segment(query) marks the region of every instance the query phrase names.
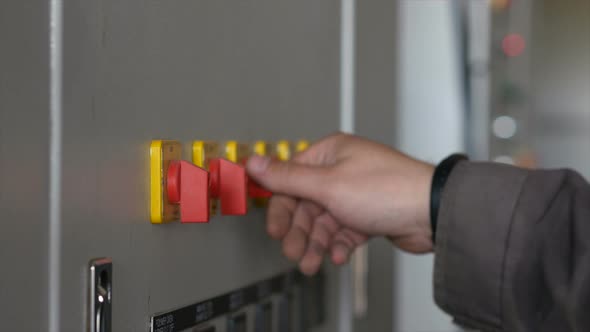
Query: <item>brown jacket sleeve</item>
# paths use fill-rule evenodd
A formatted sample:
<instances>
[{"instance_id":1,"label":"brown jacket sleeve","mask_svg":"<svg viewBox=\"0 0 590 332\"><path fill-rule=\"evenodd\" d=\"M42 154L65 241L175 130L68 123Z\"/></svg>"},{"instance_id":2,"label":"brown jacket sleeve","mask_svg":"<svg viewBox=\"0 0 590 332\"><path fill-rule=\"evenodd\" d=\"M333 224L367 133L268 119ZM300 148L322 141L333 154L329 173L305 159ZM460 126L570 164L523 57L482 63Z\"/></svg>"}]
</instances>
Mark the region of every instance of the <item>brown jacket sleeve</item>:
<instances>
[{"instance_id":1,"label":"brown jacket sleeve","mask_svg":"<svg viewBox=\"0 0 590 332\"><path fill-rule=\"evenodd\" d=\"M434 275L435 301L441 308L453 316L459 324L484 331L579 332L590 332L590 185L578 174L570 170L531 171L490 163L461 162L454 169L444 188L439 215L435 252L435 270Z\"/></svg>"}]
</instances>

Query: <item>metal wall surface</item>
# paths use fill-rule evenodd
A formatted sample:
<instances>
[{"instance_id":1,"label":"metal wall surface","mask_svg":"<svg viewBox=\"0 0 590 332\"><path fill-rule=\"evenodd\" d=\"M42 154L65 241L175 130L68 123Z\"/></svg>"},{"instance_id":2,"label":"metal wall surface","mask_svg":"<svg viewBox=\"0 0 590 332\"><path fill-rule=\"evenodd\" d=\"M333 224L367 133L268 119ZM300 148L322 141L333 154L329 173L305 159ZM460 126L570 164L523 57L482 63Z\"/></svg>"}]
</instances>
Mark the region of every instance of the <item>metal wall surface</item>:
<instances>
[{"instance_id":1,"label":"metal wall surface","mask_svg":"<svg viewBox=\"0 0 590 332\"><path fill-rule=\"evenodd\" d=\"M291 266L282 256L280 246L266 237L261 210L240 218L214 217L208 225L150 225L148 213L148 147L151 139L177 139L187 143L194 139L227 140L316 138L338 128L339 32L339 3L335 1L273 1L267 0L227 1L191 0L163 1L66 1L64 8L64 55L63 168L60 331L83 331L85 324L87 262L93 257L106 256L113 258L114 331L145 331L151 314L202 300L271 276ZM326 330L335 319L333 312ZM329 290L330 297L335 298L334 290ZM187 144L184 157L189 158Z\"/></svg>"},{"instance_id":2,"label":"metal wall surface","mask_svg":"<svg viewBox=\"0 0 590 332\"><path fill-rule=\"evenodd\" d=\"M397 9L398 1L358 0L356 8L356 117L355 125L357 134L395 147L397 80L396 74L398 57L397 40ZM393 305L396 294L393 289L394 261L393 245L385 239L373 239L368 246L367 305L368 310L365 316L356 318L353 331L360 332L380 332L393 331L396 311Z\"/></svg>"},{"instance_id":3,"label":"metal wall surface","mask_svg":"<svg viewBox=\"0 0 590 332\"><path fill-rule=\"evenodd\" d=\"M0 2L0 206L2 230L0 234L0 259L3 263L0 269L0 314L3 331L43 331L47 324L47 295L48 225L49 111L48 107L49 63L48 2L34 0L28 1L8 0Z\"/></svg>"}]
</instances>

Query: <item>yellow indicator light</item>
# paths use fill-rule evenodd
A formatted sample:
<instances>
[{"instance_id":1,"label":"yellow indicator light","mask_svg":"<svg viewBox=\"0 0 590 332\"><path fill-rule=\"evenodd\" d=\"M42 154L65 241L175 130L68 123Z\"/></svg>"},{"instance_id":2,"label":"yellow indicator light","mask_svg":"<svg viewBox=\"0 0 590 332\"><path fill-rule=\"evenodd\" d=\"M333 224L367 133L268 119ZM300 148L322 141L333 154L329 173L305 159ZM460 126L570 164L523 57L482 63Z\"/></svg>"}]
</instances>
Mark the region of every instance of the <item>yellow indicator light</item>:
<instances>
[{"instance_id":1,"label":"yellow indicator light","mask_svg":"<svg viewBox=\"0 0 590 332\"><path fill-rule=\"evenodd\" d=\"M276 145L276 151L278 159L282 161L288 161L291 157L291 153L290 142L285 140L280 140Z\"/></svg>"},{"instance_id":2,"label":"yellow indicator light","mask_svg":"<svg viewBox=\"0 0 590 332\"><path fill-rule=\"evenodd\" d=\"M310 144L309 141L305 140L301 140L297 142L296 147L296 152L301 152L307 150Z\"/></svg>"},{"instance_id":3,"label":"yellow indicator light","mask_svg":"<svg viewBox=\"0 0 590 332\"><path fill-rule=\"evenodd\" d=\"M157 140L153 140L150 145L150 217L151 223L158 224L171 222L179 218L179 206L174 204L169 203L165 190L166 186L166 178L170 162L174 160L180 160L182 153L182 146L178 141Z\"/></svg>"}]
</instances>

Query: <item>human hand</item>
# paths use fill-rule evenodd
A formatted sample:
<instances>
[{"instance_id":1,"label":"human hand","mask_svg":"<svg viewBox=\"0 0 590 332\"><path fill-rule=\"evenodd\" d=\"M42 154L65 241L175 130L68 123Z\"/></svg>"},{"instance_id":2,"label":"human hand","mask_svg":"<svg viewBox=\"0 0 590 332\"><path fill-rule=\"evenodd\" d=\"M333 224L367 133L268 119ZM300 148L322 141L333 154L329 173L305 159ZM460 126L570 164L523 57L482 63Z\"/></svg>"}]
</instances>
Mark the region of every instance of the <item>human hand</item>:
<instances>
[{"instance_id":1,"label":"human hand","mask_svg":"<svg viewBox=\"0 0 590 332\"><path fill-rule=\"evenodd\" d=\"M429 210L431 180L434 170L432 165L411 158L384 145L351 135L335 134L319 141L305 151L298 154L290 162L281 162L262 157L252 157L247 164L248 174L261 185L274 193L269 203L267 215L267 230L270 236L282 241L283 252L291 260L298 261L301 271L306 274L313 274L317 272L326 253L330 254L334 264L346 263L352 251L372 236L387 236L397 246L403 250L414 253L424 253L432 250Z\"/></svg>"}]
</instances>

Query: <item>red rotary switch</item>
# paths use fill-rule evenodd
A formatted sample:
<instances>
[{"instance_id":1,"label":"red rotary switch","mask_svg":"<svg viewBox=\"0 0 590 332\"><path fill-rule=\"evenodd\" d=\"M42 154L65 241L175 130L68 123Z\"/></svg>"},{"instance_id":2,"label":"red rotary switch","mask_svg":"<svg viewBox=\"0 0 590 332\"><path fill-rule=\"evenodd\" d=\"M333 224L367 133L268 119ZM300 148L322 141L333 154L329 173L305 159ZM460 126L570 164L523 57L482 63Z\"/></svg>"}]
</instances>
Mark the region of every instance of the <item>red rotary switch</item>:
<instances>
[{"instance_id":1,"label":"red rotary switch","mask_svg":"<svg viewBox=\"0 0 590 332\"><path fill-rule=\"evenodd\" d=\"M186 161L171 161L168 169L167 178L167 192L168 202L180 205L180 218L182 223L205 223L209 221L209 176L208 172Z\"/></svg>"},{"instance_id":2,"label":"red rotary switch","mask_svg":"<svg viewBox=\"0 0 590 332\"><path fill-rule=\"evenodd\" d=\"M245 168L240 165L231 162L221 158L211 159L209 164L210 180L210 194L212 198L219 199L221 204L221 213L224 215L245 215L247 212L247 178Z\"/></svg>"},{"instance_id":3,"label":"red rotary switch","mask_svg":"<svg viewBox=\"0 0 590 332\"><path fill-rule=\"evenodd\" d=\"M248 178L248 193L249 197L254 198L270 198L273 194L273 193L267 190L262 187L257 183L250 178Z\"/></svg>"}]
</instances>

